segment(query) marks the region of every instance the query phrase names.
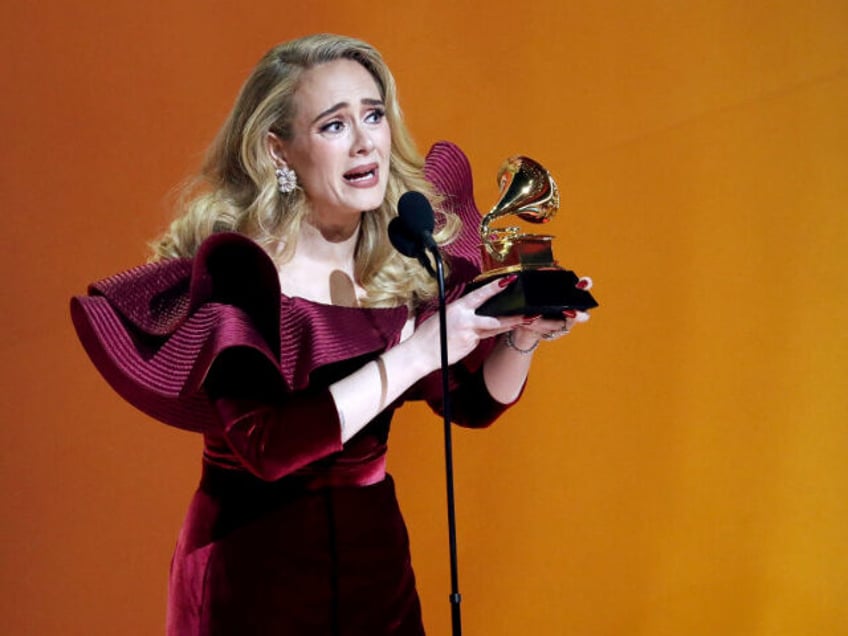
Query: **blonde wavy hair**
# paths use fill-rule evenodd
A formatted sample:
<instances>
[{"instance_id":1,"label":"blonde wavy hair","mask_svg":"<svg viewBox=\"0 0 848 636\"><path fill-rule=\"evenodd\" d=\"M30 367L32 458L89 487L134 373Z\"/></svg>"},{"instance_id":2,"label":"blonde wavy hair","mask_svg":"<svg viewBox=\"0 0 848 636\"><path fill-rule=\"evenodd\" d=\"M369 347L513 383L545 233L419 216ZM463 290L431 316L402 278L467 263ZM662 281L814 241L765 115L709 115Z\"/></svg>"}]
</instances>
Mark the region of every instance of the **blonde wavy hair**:
<instances>
[{"instance_id":1,"label":"blonde wavy hair","mask_svg":"<svg viewBox=\"0 0 848 636\"><path fill-rule=\"evenodd\" d=\"M300 227L309 210L307 198L300 188L284 196L278 192L274 164L267 147L267 133L272 132L285 140L291 139L295 96L302 73L315 66L343 58L358 62L374 77L384 102L391 133L390 170L385 198L379 209L363 214L355 253L354 276L367 293L362 303L365 307L413 306L435 294L434 282L418 263L396 252L387 239L388 222L395 216L399 197L409 189L425 193L437 211L436 239L441 245L449 242L460 228L457 216L438 209L439 197L423 175L424 162L404 124L393 76L378 51L365 42L338 35L318 34L280 44L264 55L243 86L229 116L210 147L200 173L183 187L181 213L152 245L154 260L192 256L207 237L216 232L233 231L245 234L261 245L278 264L292 257Z\"/></svg>"}]
</instances>

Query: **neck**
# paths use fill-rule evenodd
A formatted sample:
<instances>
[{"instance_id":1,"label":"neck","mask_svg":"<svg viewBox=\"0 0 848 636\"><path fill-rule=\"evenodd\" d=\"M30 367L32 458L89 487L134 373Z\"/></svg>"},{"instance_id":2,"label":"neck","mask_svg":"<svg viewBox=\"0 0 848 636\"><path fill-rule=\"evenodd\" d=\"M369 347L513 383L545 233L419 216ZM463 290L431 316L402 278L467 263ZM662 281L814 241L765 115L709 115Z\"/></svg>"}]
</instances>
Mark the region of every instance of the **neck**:
<instances>
[{"instance_id":1,"label":"neck","mask_svg":"<svg viewBox=\"0 0 848 636\"><path fill-rule=\"evenodd\" d=\"M298 238L297 251L302 255L308 255L309 260L315 260L334 265L341 266L352 263L358 241L360 229L360 221L357 217L355 222L348 225L319 225L312 219L305 219L301 226Z\"/></svg>"},{"instance_id":2,"label":"neck","mask_svg":"<svg viewBox=\"0 0 848 636\"><path fill-rule=\"evenodd\" d=\"M358 221L354 228L338 228L334 231L317 227L311 220L305 220L301 225L294 253L290 259L278 267L282 292L290 297L299 297L327 304L347 306L357 306L359 297L364 295L364 291L355 284L354 257L360 230Z\"/></svg>"}]
</instances>

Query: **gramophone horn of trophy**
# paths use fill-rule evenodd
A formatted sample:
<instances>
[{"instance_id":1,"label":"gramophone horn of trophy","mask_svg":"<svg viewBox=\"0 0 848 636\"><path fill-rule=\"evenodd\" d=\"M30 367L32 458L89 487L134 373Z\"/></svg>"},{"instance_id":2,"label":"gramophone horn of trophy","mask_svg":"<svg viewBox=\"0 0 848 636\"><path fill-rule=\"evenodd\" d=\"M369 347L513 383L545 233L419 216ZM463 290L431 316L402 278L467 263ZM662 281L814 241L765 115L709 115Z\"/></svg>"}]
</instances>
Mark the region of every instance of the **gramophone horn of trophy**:
<instances>
[{"instance_id":1,"label":"gramophone horn of trophy","mask_svg":"<svg viewBox=\"0 0 848 636\"><path fill-rule=\"evenodd\" d=\"M575 286L579 279L576 274L559 266L553 256L552 245L553 236L523 233L519 227L489 228L492 222L503 217L515 215L521 219L536 224L546 223L555 216L559 208L559 192L555 182L548 171L536 161L524 156L515 156L506 160L499 172L500 198L489 213L483 217L480 228L483 271L471 284L474 288L497 278L515 274L517 279L503 291L486 302L476 312L480 314L493 316L510 315L542 316L561 318L563 311L569 309L586 310L599 305L590 293Z\"/></svg>"}]
</instances>

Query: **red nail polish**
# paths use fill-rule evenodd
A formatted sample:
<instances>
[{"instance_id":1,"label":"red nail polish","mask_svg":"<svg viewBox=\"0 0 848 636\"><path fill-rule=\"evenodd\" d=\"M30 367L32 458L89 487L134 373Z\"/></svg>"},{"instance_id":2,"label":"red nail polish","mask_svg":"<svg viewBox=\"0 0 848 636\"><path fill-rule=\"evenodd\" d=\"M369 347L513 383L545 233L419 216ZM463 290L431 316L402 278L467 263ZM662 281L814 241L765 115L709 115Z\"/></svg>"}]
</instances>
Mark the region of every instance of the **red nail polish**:
<instances>
[{"instance_id":1,"label":"red nail polish","mask_svg":"<svg viewBox=\"0 0 848 636\"><path fill-rule=\"evenodd\" d=\"M572 310L568 309L570 310L565 310L563 311L563 315L567 318L575 318L577 314L576 310Z\"/></svg>"},{"instance_id":2,"label":"red nail polish","mask_svg":"<svg viewBox=\"0 0 848 636\"><path fill-rule=\"evenodd\" d=\"M588 283L589 282L584 279L580 279L577 284L576 282L576 287L581 290L586 288L587 286L588 288Z\"/></svg>"},{"instance_id":3,"label":"red nail polish","mask_svg":"<svg viewBox=\"0 0 848 636\"><path fill-rule=\"evenodd\" d=\"M499 287L504 288L509 285L517 279L517 274L513 274L508 276L501 278L498 282Z\"/></svg>"}]
</instances>

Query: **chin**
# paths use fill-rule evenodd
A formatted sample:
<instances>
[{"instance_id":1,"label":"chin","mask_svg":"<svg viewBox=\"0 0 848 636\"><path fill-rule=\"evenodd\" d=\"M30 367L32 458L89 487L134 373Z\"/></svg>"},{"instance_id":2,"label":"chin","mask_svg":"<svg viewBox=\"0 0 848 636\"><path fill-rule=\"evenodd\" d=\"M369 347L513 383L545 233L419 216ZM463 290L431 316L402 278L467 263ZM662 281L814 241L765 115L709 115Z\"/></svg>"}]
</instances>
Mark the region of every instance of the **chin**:
<instances>
[{"instance_id":1,"label":"chin","mask_svg":"<svg viewBox=\"0 0 848 636\"><path fill-rule=\"evenodd\" d=\"M379 208L384 203L386 190L383 187L379 192L375 192L368 196L364 196L360 198L356 207L360 210L369 211Z\"/></svg>"}]
</instances>

